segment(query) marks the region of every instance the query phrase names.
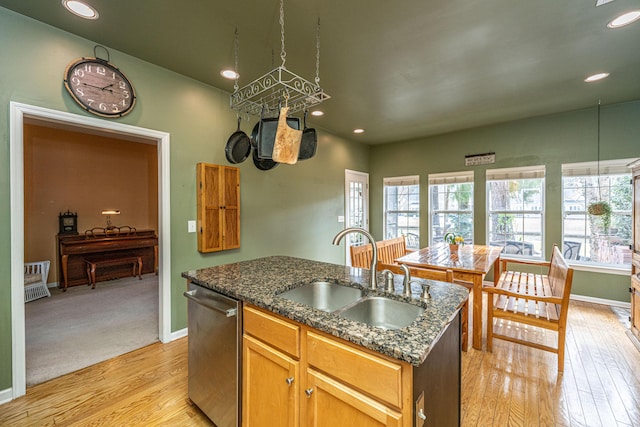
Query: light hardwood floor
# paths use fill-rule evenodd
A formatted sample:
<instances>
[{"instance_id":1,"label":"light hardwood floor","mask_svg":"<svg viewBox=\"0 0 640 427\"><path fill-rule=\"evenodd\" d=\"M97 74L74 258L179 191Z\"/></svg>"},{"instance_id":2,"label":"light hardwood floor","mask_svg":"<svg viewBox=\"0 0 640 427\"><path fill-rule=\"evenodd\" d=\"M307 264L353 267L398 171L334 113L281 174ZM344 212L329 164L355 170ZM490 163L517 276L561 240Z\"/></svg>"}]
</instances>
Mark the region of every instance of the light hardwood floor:
<instances>
[{"instance_id":1,"label":"light hardwood floor","mask_svg":"<svg viewBox=\"0 0 640 427\"><path fill-rule=\"evenodd\" d=\"M463 355L462 426L640 426L640 353L625 334L625 330L614 313L606 306L571 301L570 308L565 370L564 374L557 375L556 355L502 341L495 341L493 354L473 349ZM27 395L0 407L0 426L77 426L98 425L121 426L211 426L209 421L187 398L187 338L167 344L158 343L28 389ZM541 339L556 339L552 334L541 334Z\"/></svg>"}]
</instances>

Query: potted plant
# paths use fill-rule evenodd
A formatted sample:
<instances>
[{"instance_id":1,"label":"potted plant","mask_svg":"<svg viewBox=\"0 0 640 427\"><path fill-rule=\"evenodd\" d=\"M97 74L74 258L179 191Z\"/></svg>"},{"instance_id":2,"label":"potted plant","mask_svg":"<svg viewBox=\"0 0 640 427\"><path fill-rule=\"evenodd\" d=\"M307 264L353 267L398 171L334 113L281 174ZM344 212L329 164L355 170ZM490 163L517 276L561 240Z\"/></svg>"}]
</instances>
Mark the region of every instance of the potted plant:
<instances>
[{"instance_id":1,"label":"potted plant","mask_svg":"<svg viewBox=\"0 0 640 427\"><path fill-rule=\"evenodd\" d=\"M443 237L444 241L449 244L450 252L452 253L457 252L460 246L464 244L464 237L454 232L447 232Z\"/></svg>"},{"instance_id":2,"label":"potted plant","mask_svg":"<svg viewBox=\"0 0 640 427\"><path fill-rule=\"evenodd\" d=\"M612 211L611 207L609 203L605 201L598 201L596 202L592 202L588 207L588 212L590 215L600 217L601 222L604 232L608 232L611 222L611 217Z\"/></svg>"}]
</instances>

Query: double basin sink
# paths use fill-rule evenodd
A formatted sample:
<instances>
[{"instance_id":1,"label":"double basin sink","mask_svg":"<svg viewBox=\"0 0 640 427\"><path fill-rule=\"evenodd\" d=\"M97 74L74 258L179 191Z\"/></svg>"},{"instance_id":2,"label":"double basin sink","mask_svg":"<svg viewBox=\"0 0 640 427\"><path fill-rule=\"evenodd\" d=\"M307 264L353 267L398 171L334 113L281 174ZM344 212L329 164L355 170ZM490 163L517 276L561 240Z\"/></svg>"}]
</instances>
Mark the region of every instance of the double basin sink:
<instances>
[{"instance_id":1,"label":"double basin sink","mask_svg":"<svg viewBox=\"0 0 640 427\"><path fill-rule=\"evenodd\" d=\"M379 296L366 296L361 289L353 288L325 281L315 281L282 293L277 296L285 299L308 305L319 310L336 314L342 317L384 329L399 329L409 325L424 312L423 308L407 303Z\"/></svg>"}]
</instances>

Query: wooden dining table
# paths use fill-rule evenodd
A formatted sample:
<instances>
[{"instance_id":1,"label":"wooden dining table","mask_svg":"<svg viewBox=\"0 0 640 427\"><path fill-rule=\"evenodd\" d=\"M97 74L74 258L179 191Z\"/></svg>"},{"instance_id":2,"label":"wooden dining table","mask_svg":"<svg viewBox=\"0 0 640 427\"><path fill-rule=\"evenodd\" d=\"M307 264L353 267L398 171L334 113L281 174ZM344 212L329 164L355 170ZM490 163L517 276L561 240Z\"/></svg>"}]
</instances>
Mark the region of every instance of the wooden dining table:
<instances>
[{"instance_id":1,"label":"wooden dining table","mask_svg":"<svg viewBox=\"0 0 640 427\"><path fill-rule=\"evenodd\" d=\"M494 282L500 277L500 267L499 263L502 247L478 245L462 245L457 252L451 253L448 244L439 243L432 246L423 248L396 259L395 262L419 268L425 268L443 270L452 270L454 282L465 282L473 288L473 322L472 343L474 349L482 349L482 288L484 278L493 265L494 269Z\"/></svg>"}]
</instances>

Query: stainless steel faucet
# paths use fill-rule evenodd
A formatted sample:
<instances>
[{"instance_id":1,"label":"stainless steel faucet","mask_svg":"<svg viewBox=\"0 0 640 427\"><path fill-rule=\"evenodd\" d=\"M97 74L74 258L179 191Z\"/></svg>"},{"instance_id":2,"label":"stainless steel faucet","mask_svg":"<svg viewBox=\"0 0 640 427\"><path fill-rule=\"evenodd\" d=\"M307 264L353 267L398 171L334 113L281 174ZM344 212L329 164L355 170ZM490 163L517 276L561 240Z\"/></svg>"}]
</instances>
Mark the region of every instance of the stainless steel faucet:
<instances>
[{"instance_id":1,"label":"stainless steel faucet","mask_svg":"<svg viewBox=\"0 0 640 427\"><path fill-rule=\"evenodd\" d=\"M370 269L370 288L374 290L377 289L377 283L376 279L377 269L377 262L378 260L376 243L374 237L366 230L362 228L350 227L352 228L347 228L341 231L334 237L333 241L333 245L338 245L343 237L348 234L353 233L358 233L364 235L370 242L372 246L372 255Z\"/></svg>"},{"instance_id":2,"label":"stainless steel faucet","mask_svg":"<svg viewBox=\"0 0 640 427\"><path fill-rule=\"evenodd\" d=\"M403 294L410 297L411 295L411 280L409 268L404 264L400 264L400 268L402 269L404 274L403 281Z\"/></svg>"}]
</instances>

